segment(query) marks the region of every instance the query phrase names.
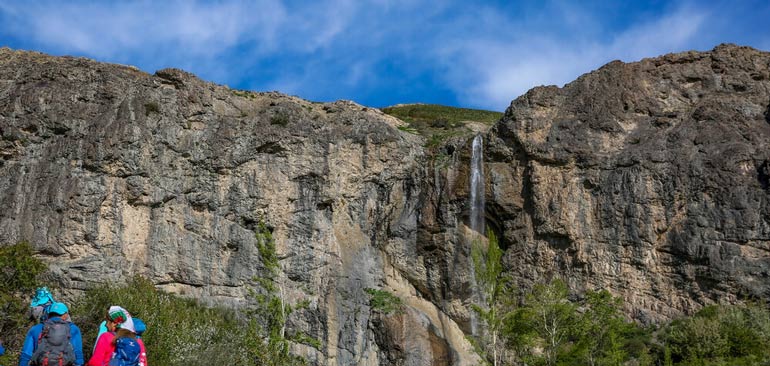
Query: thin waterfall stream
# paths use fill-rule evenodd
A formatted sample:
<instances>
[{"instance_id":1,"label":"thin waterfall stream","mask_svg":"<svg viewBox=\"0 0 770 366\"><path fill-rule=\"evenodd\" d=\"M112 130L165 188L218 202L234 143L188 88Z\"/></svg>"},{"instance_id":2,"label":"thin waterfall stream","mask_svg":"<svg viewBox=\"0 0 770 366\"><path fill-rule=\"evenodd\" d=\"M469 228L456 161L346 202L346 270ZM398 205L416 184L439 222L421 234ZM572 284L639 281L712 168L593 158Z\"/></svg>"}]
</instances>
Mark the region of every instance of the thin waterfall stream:
<instances>
[{"instance_id":1,"label":"thin waterfall stream","mask_svg":"<svg viewBox=\"0 0 770 366\"><path fill-rule=\"evenodd\" d=\"M483 159L483 139L481 135L476 135L472 142L472 150L470 170L471 170L470 179L470 225L471 233L468 235L469 249L474 245L480 245L475 241L482 241L485 235L485 195ZM475 265L471 256L469 256L471 275L471 302L478 304L483 301L483 294L480 293L476 279L475 272ZM470 317L472 335L477 335L479 331L479 324L476 312L471 312Z\"/></svg>"},{"instance_id":2,"label":"thin waterfall stream","mask_svg":"<svg viewBox=\"0 0 770 366\"><path fill-rule=\"evenodd\" d=\"M485 236L485 224L484 220L485 200L484 172L483 161L483 140L481 135L476 135L473 140L472 145L471 168L471 179L470 204L471 208L470 219L471 229L482 236Z\"/></svg>"}]
</instances>

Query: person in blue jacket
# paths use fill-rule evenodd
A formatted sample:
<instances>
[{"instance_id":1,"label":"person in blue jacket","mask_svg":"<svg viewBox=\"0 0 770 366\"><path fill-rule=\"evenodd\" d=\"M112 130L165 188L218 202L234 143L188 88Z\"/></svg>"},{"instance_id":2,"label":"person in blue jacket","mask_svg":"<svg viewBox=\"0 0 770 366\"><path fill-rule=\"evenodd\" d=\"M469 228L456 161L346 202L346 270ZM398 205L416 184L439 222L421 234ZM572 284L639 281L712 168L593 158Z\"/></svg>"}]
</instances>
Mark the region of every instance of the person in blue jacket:
<instances>
[{"instance_id":1,"label":"person in blue jacket","mask_svg":"<svg viewBox=\"0 0 770 366\"><path fill-rule=\"evenodd\" d=\"M30 304L30 308L28 313L29 319L36 323L40 323L46 320L47 315L45 312L46 308L51 304L55 302L53 296L47 287L41 287L36 289L35 295L32 299Z\"/></svg>"},{"instance_id":2,"label":"person in blue jacket","mask_svg":"<svg viewBox=\"0 0 770 366\"><path fill-rule=\"evenodd\" d=\"M4 354L5 350L3 346L2 341L0 341L0 356L2 356Z\"/></svg>"},{"instance_id":3,"label":"person in blue jacket","mask_svg":"<svg viewBox=\"0 0 770 366\"><path fill-rule=\"evenodd\" d=\"M40 323L31 327L26 336L19 361L19 366L28 366L32 356L37 348L39 339L44 327L45 323ZM80 329L74 323L70 323L70 342L73 346L75 358L75 366L83 366L84 360L82 349L82 337ZM49 306L48 313L48 319L53 321L58 320L69 321L68 307L64 304L59 302L55 302Z\"/></svg>"}]
</instances>

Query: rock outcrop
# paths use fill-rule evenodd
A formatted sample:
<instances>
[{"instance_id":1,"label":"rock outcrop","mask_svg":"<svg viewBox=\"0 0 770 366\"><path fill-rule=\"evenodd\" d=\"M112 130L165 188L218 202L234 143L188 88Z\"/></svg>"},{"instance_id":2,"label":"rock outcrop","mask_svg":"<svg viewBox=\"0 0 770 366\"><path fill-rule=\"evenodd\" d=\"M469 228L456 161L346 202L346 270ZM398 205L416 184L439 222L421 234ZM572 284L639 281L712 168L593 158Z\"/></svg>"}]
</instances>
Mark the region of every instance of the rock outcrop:
<instances>
[{"instance_id":1,"label":"rock outcrop","mask_svg":"<svg viewBox=\"0 0 770 366\"><path fill-rule=\"evenodd\" d=\"M512 102L502 121L489 133L488 164L488 217L505 240L507 268L524 284L559 276L568 280L572 290L605 288L624 298L630 315L641 320L653 321L691 312L709 303L731 303L744 298L770 298L770 194L767 169L770 163L770 54L745 47L722 45L709 52L686 52L630 63L613 62L563 87L537 87Z\"/></svg>"},{"instance_id":2,"label":"rock outcrop","mask_svg":"<svg viewBox=\"0 0 770 366\"><path fill-rule=\"evenodd\" d=\"M277 242L282 284L290 301L310 300L310 306L292 314L290 326L322 341L319 349L299 344L294 349L318 365L473 365L478 360L463 336L472 330L468 302L474 290L470 272L467 233L470 139L455 139L438 148L427 149L423 138L398 129L401 121L352 102L314 103L277 93L243 92L207 83L183 71L168 68L151 75L130 67L0 48L0 243L28 240L50 265L52 277L73 296L92 285L143 275L163 289L212 302L230 304L242 303L253 278L264 274L254 235L261 222L268 226ZM707 303L736 301L744 297L770 297L770 53L725 44L709 52L688 52L627 64L615 61L563 87L537 87L514 101L501 121L485 134L486 221L506 249L505 266L522 287L554 277L566 278L577 297L585 289L605 288L626 299L628 314L641 321L655 321L695 310ZM385 288L403 300L405 311L388 316L370 308L366 288Z\"/></svg>"}]
</instances>

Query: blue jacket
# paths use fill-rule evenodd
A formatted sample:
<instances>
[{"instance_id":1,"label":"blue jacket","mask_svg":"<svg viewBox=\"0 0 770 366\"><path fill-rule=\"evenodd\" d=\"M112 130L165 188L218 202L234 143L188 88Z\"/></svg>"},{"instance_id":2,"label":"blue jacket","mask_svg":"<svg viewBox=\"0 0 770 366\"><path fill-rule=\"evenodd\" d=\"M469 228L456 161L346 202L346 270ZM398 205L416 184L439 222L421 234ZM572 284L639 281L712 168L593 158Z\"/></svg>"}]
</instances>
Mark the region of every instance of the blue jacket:
<instances>
[{"instance_id":1,"label":"blue jacket","mask_svg":"<svg viewBox=\"0 0 770 366\"><path fill-rule=\"evenodd\" d=\"M0 346L0 356L4 354L5 350L3 346L2 345L1 343Z\"/></svg>"},{"instance_id":2,"label":"blue jacket","mask_svg":"<svg viewBox=\"0 0 770 366\"><path fill-rule=\"evenodd\" d=\"M38 341L42 332L44 324L40 323L31 327L27 334L23 345L19 362L19 366L28 366L33 353L37 349ZM74 324L70 322L70 332L71 336L70 341L74 349L75 359L75 366L82 366L84 363L84 359L82 349L82 337L80 329ZM55 317L53 319L60 319Z\"/></svg>"}]
</instances>

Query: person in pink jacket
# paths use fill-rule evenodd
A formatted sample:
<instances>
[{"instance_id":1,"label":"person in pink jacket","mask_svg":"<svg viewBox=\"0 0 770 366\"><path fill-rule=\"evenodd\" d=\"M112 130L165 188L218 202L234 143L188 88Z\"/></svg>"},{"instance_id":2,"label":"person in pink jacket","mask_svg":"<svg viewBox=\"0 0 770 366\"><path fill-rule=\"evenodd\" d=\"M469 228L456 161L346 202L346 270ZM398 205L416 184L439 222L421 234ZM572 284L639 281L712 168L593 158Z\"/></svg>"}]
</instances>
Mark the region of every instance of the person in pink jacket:
<instances>
[{"instance_id":1,"label":"person in pink jacket","mask_svg":"<svg viewBox=\"0 0 770 366\"><path fill-rule=\"evenodd\" d=\"M108 331L103 333L98 339L92 356L86 365L89 366L107 366L115 350L115 338L121 331L133 333L135 332L132 318L126 310L118 306L114 306L109 309L106 319L106 324Z\"/></svg>"}]
</instances>

